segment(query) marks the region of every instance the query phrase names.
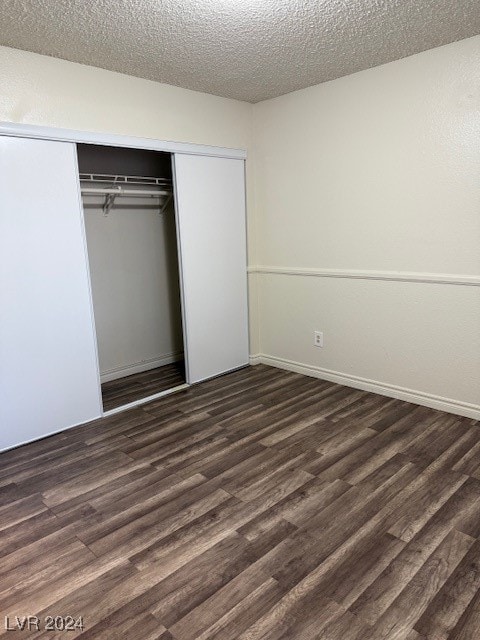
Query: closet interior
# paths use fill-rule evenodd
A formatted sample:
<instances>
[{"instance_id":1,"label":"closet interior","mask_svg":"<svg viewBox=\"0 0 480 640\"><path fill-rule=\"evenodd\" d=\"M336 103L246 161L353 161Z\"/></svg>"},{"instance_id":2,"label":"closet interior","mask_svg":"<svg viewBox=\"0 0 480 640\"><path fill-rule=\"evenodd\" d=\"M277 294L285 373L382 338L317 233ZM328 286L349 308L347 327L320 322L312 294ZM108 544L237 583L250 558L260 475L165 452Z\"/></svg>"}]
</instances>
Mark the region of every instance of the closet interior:
<instances>
[{"instance_id":1,"label":"closet interior","mask_svg":"<svg viewBox=\"0 0 480 640\"><path fill-rule=\"evenodd\" d=\"M77 149L96 333L103 407L104 411L116 409L182 385L186 382L185 374L182 317L179 277L179 261L172 178L172 155L164 152L86 144L78 144Z\"/></svg>"}]
</instances>

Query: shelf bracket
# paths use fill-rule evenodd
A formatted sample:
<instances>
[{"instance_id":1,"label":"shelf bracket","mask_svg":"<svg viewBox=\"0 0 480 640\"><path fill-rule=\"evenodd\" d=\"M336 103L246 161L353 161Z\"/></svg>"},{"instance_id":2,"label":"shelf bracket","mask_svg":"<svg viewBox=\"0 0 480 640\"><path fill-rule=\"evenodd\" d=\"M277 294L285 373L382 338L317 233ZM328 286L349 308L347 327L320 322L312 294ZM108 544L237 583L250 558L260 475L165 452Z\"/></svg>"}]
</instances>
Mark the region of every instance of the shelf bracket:
<instances>
[{"instance_id":1,"label":"shelf bracket","mask_svg":"<svg viewBox=\"0 0 480 640\"><path fill-rule=\"evenodd\" d=\"M104 216L107 216L114 204L117 194L111 194L111 193L106 195L105 200L103 206L103 210ZM119 191L120 193L120 188Z\"/></svg>"},{"instance_id":2,"label":"shelf bracket","mask_svg":"<svg viewBox=\"0 0 480 640\"><path fill-rule=\"evenodd\" d=\"M161 207L159 213L159 215L164 215L162 214L166 213L166 210L169 204L172 199L172 194L168 195Z\"/></svg>"}]
</instances>

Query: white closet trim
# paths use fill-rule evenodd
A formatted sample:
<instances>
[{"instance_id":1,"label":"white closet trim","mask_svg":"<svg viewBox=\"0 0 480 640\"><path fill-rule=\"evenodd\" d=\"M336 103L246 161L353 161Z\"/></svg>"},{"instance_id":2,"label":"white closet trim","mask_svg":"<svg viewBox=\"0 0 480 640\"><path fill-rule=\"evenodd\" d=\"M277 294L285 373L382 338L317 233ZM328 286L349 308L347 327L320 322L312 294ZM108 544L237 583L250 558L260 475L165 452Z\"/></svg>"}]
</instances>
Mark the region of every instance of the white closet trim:
<instances>
[{"instance_id":1,"label":"white closet trim","mask_svg":"<svg viewBox=\"0 0 480 640\"><path fill-rule=\"evenodd\" d=\"M95 132L82 131L33 125L4 122L0 122L0 135L70 142L122 147L178 153L238 159L244 159L248 156L246 150L219 147L170 141L163 141L154 139Z\"/></svg>"}]
</instances>

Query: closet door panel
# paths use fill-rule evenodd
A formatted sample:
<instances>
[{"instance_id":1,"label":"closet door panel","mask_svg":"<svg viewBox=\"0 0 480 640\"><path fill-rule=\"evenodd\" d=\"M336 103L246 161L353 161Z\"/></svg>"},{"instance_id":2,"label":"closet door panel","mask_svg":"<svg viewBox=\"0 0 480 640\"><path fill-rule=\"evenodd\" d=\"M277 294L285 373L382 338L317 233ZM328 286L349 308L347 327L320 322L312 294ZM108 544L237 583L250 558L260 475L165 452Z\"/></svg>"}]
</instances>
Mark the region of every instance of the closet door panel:
<instances>
[{"instance_id":1,"label":"closet door panel","mask_svg":"<svg viewBox=\"0 0 480 640\"><path fill-rule=\"evenodd\" d=\"M175 174L177 221L180 244L188 382L193 383L245 365L249 363L247 292L244 160L175 154Z\"/></svg>"},{"instance_id":2,"label":"closet door panel","mask_svg":"<svg viewBox=\"0 0 480 640\"><path fill-rule=\"evenodd\" d=\"M0 136L0 449L8 448L101 416L98 370L76 160L75 144Z\"/></svg>"}]
</instances>

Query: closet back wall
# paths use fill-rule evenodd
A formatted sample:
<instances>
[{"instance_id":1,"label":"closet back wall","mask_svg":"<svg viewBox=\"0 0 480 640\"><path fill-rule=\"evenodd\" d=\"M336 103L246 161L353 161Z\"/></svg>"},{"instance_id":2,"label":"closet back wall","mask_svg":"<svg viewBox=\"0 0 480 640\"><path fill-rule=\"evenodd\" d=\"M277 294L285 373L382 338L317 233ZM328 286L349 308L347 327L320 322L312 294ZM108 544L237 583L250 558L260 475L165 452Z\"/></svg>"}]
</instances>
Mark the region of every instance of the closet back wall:
<instances>
[{"instance_id":1,"label":"closet back wall","mask_svg":"<svg viewBox=\"0 0 480 640\"><path fill-rule=\"evenodd\" d=\"M152 205L152 199L138 197L134 199L122 198L106 217L102 211L103 198L89 198L85 211L85 220L99 356L101 378L103 382L164 365L183 358L182 344L174 213L172 205L162 216L158 212L158 206Z\"/></svg>"}]
</instances>

